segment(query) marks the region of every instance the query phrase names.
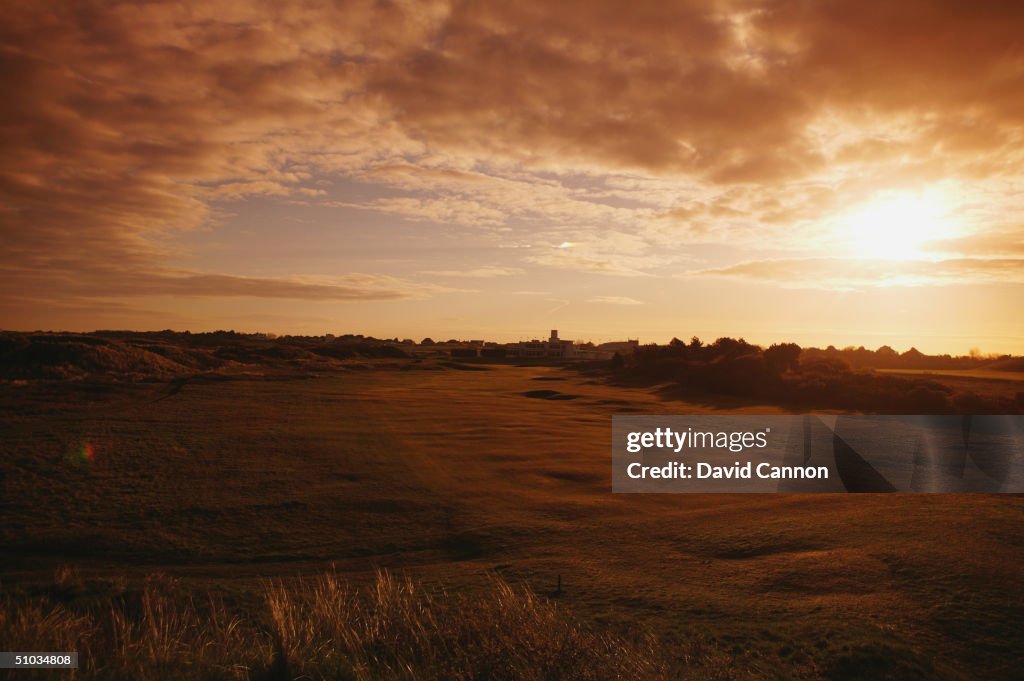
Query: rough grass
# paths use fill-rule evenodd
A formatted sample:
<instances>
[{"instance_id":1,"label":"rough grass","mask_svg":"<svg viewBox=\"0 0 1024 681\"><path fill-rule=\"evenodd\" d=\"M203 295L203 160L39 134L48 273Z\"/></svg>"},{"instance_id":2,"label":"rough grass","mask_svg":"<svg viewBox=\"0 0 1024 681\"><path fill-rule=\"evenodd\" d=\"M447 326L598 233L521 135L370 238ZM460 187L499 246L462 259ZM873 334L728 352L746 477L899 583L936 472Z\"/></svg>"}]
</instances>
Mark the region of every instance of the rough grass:
<instances>
[{"instance_id":1,"label":"rough grass","mask_svg":"<svg viewBox=\"0 0 1024 681\"><path fill-rule=\"evenodd\" d=\"M0 331L0 381L96 379L126 381L153 381L214 371L304 369L312 371L337 370L344 361L356 358L406 358L405 352L394 343L372 339L343 339L331 340L314 337L294 337L274 339L261 336L219 332L203 334L102 332L88 334L36 333L31 334ZM483 367L467 367L478 371Z\"/></svg>"},{"instance_id":2,"label":"rough grass","mask_svg":"<svg viewBox=\"0 0 1024 681\"><path fill-rule=\"evenodd\" d=\"M48 595L31 599L6 597L0 608L0 638L7 649L25 651L79 651L79 672L62 672L65 678L106 679L331 679L372 680L409 679L428 680L515 679L523 681L613 679L636 680L668 678L669 668L651 637L639 636L632 640L581 626L547 600L497 579L485 590L470 597L426 592L410 579L378 571L376 581L362 590L351 588L334 572L289 584L279 581L266 582L256 614L234 611L213 595L196 600L169 576L150 575L137 595L127 592L100 602L78 603L72 595L83 588L75 571L62 570ZM55 671L7 670L5 678L55 678Z\"/></svg>"}]
</instances>

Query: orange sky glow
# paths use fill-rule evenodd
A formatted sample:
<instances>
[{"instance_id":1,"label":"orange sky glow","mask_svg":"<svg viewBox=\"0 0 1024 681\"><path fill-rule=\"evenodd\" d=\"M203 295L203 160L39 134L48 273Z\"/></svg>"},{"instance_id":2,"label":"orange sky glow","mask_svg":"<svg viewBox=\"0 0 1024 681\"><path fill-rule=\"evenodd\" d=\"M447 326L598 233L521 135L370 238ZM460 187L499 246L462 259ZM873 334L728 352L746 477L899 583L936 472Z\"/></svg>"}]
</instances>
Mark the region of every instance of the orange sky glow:
<instances>
[{"instance_id":1,"label":"orange sky glow","mask_svg":"<svg viewBox=\"0 0 1024 681\"><path fill-rule=\"evenodd\" d=\"M1024 351L1024 3L703 1L667 2L125 2L25 3L2 0L0 132L0 329L175 329L516 340L559 329L564 337L591 340L745 337L752 342L917 347L925 352Z\"/></svg>"}]
</instances>

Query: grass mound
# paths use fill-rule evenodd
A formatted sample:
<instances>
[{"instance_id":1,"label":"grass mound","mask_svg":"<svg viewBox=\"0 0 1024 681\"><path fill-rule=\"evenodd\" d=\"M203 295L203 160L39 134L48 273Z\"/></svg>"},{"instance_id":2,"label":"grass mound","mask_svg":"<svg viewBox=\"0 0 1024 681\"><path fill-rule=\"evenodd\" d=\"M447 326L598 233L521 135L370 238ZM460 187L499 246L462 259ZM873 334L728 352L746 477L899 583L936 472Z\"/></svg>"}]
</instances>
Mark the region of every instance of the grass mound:
<instances>
[{"instance_id":1,"label":"grass mound","mask_svg":"<svg viewBox=\"0 0 1024 681\"><path fill-rule=\"evenodd\" d=\"M0 332L0 380L69 380L92 378L122 380L158 380L249 366L265 369L305 369L317 371L338 368L345 359L408 359L406 353L392 342L361 338L329 339L322 337L270 337L264 334L241 334L233 332L188 333L164 332L122 332L110 331L84 334Z\"/></svg>"},{"instance_id":2,"label":"grass mound","mask_svg":"<svg viewBox=\"0 0 1024 681\"><path fill-rule=\"evenodd\" d=\"M79 378L92 374L110 376L132 375L163 378L189 372L192 368L170 357L114 340L85 335L41 334L29 335L12 335L0 338L0 379L60 379Z\"/></svg>"}]
</instances>

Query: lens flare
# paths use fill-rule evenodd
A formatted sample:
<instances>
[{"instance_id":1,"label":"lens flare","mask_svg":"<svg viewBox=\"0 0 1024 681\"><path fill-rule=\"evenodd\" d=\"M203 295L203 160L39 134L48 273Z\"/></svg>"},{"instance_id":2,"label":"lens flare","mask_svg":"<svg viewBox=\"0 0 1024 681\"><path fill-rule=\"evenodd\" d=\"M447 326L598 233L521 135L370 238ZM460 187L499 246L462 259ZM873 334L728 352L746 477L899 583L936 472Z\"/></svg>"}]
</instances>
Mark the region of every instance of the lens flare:
<instances>
[{"instance_id":1,"label":"lens flare","mask_svg":"<svg viewBox=\"0 0 1024 681\"><path fill-rule=\"evenodd\" d=\"M89 464L94 463L96 454L94 445L89 442L83 442L80 446L74 449L69 453L67 458L72 462L82 464Z\"/></svg>"}]
</instances>

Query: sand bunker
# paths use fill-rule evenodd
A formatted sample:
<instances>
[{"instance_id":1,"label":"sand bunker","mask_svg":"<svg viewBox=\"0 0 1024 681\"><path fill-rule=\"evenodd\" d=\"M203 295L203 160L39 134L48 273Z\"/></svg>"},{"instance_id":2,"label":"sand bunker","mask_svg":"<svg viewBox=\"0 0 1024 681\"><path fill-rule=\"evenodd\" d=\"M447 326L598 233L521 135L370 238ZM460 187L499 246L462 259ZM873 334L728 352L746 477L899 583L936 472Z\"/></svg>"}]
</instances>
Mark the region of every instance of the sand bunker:
<instances>
[{"instance_id":1,"label":"sand bunker","mask_svg":"<svg viewBox=\"0 0 1024 681\"><path fill-rule=\"evenodd\" d=\"M531 398L551 400L571 400L579 398L579 395L575 395L563 393L553 390L532 390L521 393L525 396Z\"/></svg>"}]
</instances>

